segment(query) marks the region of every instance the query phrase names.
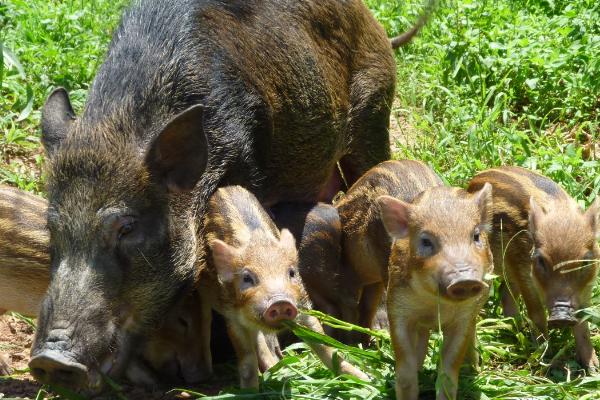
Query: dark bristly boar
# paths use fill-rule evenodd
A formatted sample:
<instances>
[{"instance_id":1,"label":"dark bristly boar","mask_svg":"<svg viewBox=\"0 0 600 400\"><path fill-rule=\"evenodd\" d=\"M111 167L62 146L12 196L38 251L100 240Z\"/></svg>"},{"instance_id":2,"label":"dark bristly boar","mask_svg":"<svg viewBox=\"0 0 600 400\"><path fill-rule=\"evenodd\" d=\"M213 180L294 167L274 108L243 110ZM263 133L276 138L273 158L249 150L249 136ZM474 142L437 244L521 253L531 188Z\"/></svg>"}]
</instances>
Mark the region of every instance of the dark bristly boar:
<instances>
[{"instance_id":1,"label":"dark bristly boar","mask_svg":"<svg viewBox=\"0 0 600 400\"><path fill-rule=\"evenodd\" d=\"M49 283L50 273L49 236L46 226L47 200L24 191L0 185L0 312L13 311L29 317L36 317ZM199 312L200 308L198 294L194 292L180 300L171 312L165 317L161 328L148 338L146 343L135 343L137 356L125 366L125 375L134 383L149 385L155 385L161 382L178 382L193 383L199 381L203 376L200 367L200 345L199 341L201 333ZM11 371L7 362L0 357L0 375L7 374Z\"/></svg>"},{"instance_id":2,"label":"dark bristly boar","mask_svg":"<svg viewBox=\"0 0 600 400\"><path fill-rule=\"evenodd\" d=\"M477 363L477 354L475 349L476 333L476 317L489 295L489 286L485 276L493 270L492 255L487 236L492 222L491 211L492 207L491 186L487 185L472 195L461 189L442 186L431 187L420 193L410 202L401 197L385 194L374 199L380 210L380 219L393 242L389 259L389 278L387 296L387 308L392 342L396 360L396 399L418 399L418 371L422 366L427 350L430 331L441 328L444 337L438 372L438 399L455 399L457 394L459 370L468 352L470 363ZM392 180L401 187L412 187L421 180L407 173L402 178Z\"/></svg>"},{"instance_id":3,"label":"dark bristly boar","mask_svg":"<svg viewBox=\"0 0 600 400\"><path fill-rule=\"evenodd\" d=\"M225 317L229 334L237 354L241 387L258 388L258 378L259 362L263 363L262 369L269 368L274 361L263 335L282 330L282 321L298 319L298 322L318 332L324 332L317 318L298 313L298 307L311 307L298 270L298 257L294 238L288 229L279 230L259 202L251 193L239 186L229 186L218 190L209 201L205 225L206 242L211 255L206 265L202 267L199 290L202 304L207 306L204 311L204 328L208 332L210 325L210 306ZM329 369L336 368L332 349L318 344L309 344ZM362 379L367 379L366 374L339 358L339 372L352 374ZM209 343L205 343L207 365L210 361Z\"/></svg>"},{"instance_id":4,"label":"dark bristly boar","mask_svg":"<svg viewBox=\"0 0 600 400\"><path fill-rule=\"evenodd\" d=\"M540 332L545 333L548 328L572 327L576 344L576 356L581 365L593 372L599 368L598 358L592 345L587 321L578 320L576 311L590 305L592 291L598 272L598 261L600 254L597 241L599 237L598 200L585 211L557 184L550 179L526 169L517 167L500 167L479 173L470 183L468 191L477 191L486 183L491 183L494 191L494 222L492 240L496 274L502 278L501 297L505 315L515 317L518 313L517 299L522 296L530 318ZM547 320L546 309L549 315Z\"/></svg>"},{"instance_id":5,"label":"dark bristly boar","mask_svg":"<svg viewBox=\"0 0 600 400\"><path fill-rule=\"evenodd\" d=\"M336 167L338 161L349 185L372 166L390 157L387 126L394 91L395 65L389 40L361 0L342 2L330 0L291 1L141 0L126 11L89 92L82 115L76 118L66 91L60 88L50 95L42 112L42 139L47 155L48 227L50 232L51 284L42 307L30 365L33 376L43 383L60 383L71 388L87 388L101 370L115 376L128 357L125 345L148 333L181 295L191 289L195 279L196 234L209 197L219 185L244 184L268 207L281 201L329 201L343 184Z\"/></svg>"},{"instance_id":6,"label":"dark bristly boar","mask_svg":"<svg viewBox=\"0 0 600 400\"><path fill-rule=\"evenodd\" d=\"M388 277L388 263L392 241L386 232L380 217L379 206L375 200L381 195L390 195L408 202L412 201L420 192L432 187L442 185L440 178L426 165L418 161L405 160L401 161L386 161L373 168L354 184L346 194L336 205L342 224L342 247L344 268L342 274L344 283L340 289L344 293L340 295L351 300L342 308L342 319L366 327L371 327L384 291ZM347 338L354 341L359 338Z\"/></svg>"},{"instance_id":7,"label":"dark bristly boar","mask_svg":"<svg viewBox=\"0 0 600 400\"><path fill-rule=\"evenodd\" d=\"M26 316L33 317L37 316L42 298L46 291L49 280L49 270L48 233L46 227L46 201L36 196L0 184L0 314L9 311L14 311ZM0 354L0 375L6 375L10 373L8 360Z\"/></svg>"}]
</instances>

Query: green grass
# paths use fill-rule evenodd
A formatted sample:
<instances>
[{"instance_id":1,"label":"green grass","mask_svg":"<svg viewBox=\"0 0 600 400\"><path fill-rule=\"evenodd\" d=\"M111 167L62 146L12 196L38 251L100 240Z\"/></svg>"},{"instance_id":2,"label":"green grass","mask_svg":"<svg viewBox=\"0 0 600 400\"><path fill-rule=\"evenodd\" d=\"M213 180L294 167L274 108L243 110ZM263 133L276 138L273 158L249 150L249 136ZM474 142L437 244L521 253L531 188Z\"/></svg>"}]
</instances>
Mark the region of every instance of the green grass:
<instances>
[{"instance_id":1,"label":"green grass","mask_svg":"<svg viewBox=\"0 0 600 400\"><path fill-rule=\"evenodd\" d=\"M425 159L449 184L463 186L479 170L508 163L533 168L555 179L584 206L592 202L600 191L600 113L600 2L593 0L482 0L441 1L428 24L413 42L397 52L398 78L394 117L410 140L399 140L395 157ZM0 68L0 181L39 193L43 188L40 170L43 163L39 140L39 109L48 93L57 85L69 88L76 110L80 110L95 71L100 62L125 0L63 1L13 0L0 4L0 42L2 46ZM482 365L480 373L463 377L460 382L463 398L496 399L600 399L600 377L585 377L573 360L574 346L572 336L553 332L550 341L535 345L529 323L519 330L517 322L501 317L496 284L478 327ZM393 395L393 357L387 333L378 333L375 345L368 349L339 349L374 378L369 384L345 377L334 378L301 343L286 349L286 357L263 377L260 398L302 398L385 399ZM408 28L422 8L421 0L397 1L367 0L367 4L392 36ZM435 395L435 366L439 358L440 335L433 335L424 371L420 375L421 391L427 399ZM592 323L594 347L600 351L600 289L594 289L594 306L584 312ZM256 394L228 388L218 398L257 398ZM564 360L562 368L550 368L553 357Z\"/></svg>"}]
</instances>

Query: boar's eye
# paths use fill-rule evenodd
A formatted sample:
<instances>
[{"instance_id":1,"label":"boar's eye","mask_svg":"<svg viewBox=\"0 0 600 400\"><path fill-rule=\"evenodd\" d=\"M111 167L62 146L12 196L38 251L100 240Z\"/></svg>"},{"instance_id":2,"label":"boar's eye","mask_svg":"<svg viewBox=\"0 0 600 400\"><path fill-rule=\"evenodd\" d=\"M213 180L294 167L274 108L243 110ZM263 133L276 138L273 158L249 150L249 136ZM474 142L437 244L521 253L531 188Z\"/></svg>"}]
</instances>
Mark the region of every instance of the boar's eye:
<instances>
[{"instance_id":1,"label":"boar's eye","mask_svg":"<svg viewBox=\"0 0 600 400\"><path fill-rule=\"evenodd\" d=\"M423 257L431 256L436 252L434 239L427 233L422 233L419 239L418 248L418 254Z\"/></svg>"},{"instance_id":2,"label":"boar's eye","mask_svg":"<svg viewBox=\"0 0 600 400\"><path fill-rule=\"evenodd\" d=\"M120 225L118 229L118 239L120 240L125 236L129 234L134 231L136 223L135 219L132 217L125 217L120 221Z\"/></svg>"}]
</instances>

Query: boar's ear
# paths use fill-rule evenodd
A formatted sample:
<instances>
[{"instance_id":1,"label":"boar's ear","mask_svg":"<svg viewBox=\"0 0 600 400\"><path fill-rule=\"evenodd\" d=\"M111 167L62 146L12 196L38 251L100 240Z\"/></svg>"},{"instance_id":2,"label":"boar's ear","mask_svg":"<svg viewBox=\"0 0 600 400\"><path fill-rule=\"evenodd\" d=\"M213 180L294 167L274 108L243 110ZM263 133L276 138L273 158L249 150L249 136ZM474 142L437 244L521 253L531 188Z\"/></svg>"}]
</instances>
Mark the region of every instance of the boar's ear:
<instances>
[{"instance_id":1,"label":"boar's ear","mask_svg":"<svg viewBox=\"0 0 600 400\"><path fill-rule=\"evenodd\" d=\"M281 230L280 237L280 244L285 247L287 248L291 248L295 249L295 239L293 235L289 230L285 228Z\"/></svg>"},{"instance_id":2,"label":"boar's ear","mask_svg":"<svg viewBox=\"0 0 600 400\"><path fill-rule=\"evenodd\" d=\"M481 222L489 226L492 222L492 209L493 205L492 192L492 186L490 183L486 182L483 187L479 191L474 193L474 199L476 204L480 211L481 217Z\"/></svg>"},{"instance_id":3,"label":"boar's ear","mask_svg":"<svg viewBox=\"0 0 600 400\"><path fill-rule=\"evenodd\" d=\"M600 219L599 213L600 205L600 199L596 197L596 200L589 206L584 215L590 226L596 238L596 239L600 239Z\"/></svg>"},{"instance_id":4,"label":"boar's ear","mask_svg":"<svg viewBox=\"0 0 600 400\"><path fill-rule=\"evenodd\" d=\"M232 281L235 271L235 262L238 256L237 249L218 239L215 239L209 242L210 247L213 260L219 279L224 282Z\"/></svg>"},{"instance_id":5,"label":"boar's ear","mask_svg":"<svg viewBox=\"0 0 600 400\"><path fill-rule=\"evenodd\" d=\"M50 94L45 103L42 110L41 131L42 129L42 143L48 155L50 155L58 148L70 129L75 119L75 114L72 108L67 91L63 88L57 88Z\"/></svg>"},{"instance_id":6,"label":"boar's ear","mask_svg":"<svg viewBox=\"0 0 600 400\"><path fill-rule=\"evenodd\" d=\"M408 235L409 211L411 205L403 201L390 196L385 195L377 198L376 201L379 207L382 220L385 227L389 235L395 239L403 238Z\"/></svg>"},{"instance_id":7,"label":"boar's ear","mask_svg":"<svg viewBox=\"0 0 600 400\"><path fill-rule=\"evenodd\" d=\"M206 168L208 154L207 141L203 127L203 105L194 105L171 119L153 142L146 156L146 162L154 177L171 191L178 192L192 190Z\"/></svg>"}]
</instances>

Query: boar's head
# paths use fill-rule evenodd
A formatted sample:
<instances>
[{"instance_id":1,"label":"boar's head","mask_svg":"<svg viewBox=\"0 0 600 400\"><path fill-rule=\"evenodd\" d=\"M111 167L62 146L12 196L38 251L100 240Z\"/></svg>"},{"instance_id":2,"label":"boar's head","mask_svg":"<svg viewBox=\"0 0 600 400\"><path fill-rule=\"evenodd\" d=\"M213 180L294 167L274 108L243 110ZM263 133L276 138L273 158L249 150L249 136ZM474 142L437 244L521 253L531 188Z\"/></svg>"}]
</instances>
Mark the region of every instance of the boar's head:
<instances>
[{"instance_id":1,"label":"boar's head","mask_svg":"<svg viewBox=\"0 0 600 400\"><path fill-rule=\"evenodd\" d=\"M77 389L100 389L101 373L120 374L128 358L130 343L158 326L178 295L193 283L196 242L195 228L192 216L190 191L205 169L207 156L206 139L202 130L202 108L195 106L174 117L142 140L134 121L117 123L124 118L100 120L75 119L67 93L61 88L51 94L44 106L42 120L42 139L48 158L47 185L49 205L47 222L50 234L51 282L41 309L30 365L33 376L41 382L58 384Z\"/></svg>"}]
</instances>

